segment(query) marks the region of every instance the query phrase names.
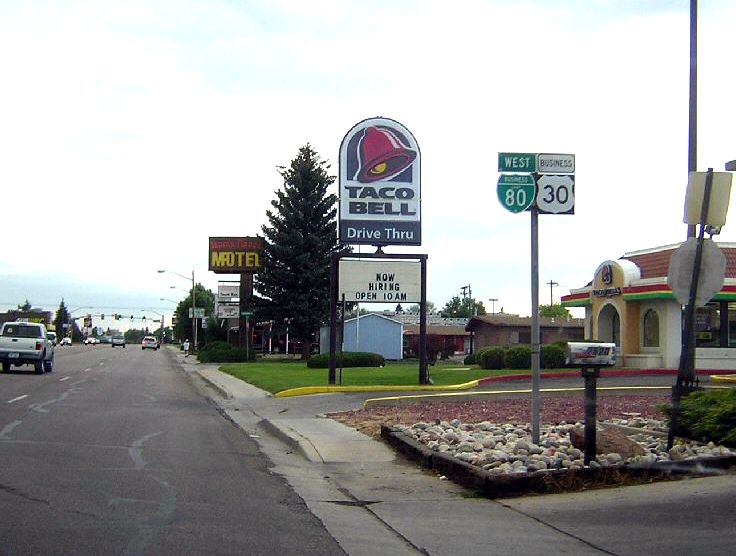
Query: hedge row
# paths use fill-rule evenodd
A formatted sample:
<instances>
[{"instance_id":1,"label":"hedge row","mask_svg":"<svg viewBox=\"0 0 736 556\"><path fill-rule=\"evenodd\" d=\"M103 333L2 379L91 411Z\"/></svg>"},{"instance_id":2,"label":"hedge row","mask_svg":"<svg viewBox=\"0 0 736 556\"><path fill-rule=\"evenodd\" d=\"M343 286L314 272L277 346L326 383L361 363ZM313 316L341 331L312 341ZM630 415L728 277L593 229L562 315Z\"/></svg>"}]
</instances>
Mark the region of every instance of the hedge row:
<instances>
[{"instance_id":1,"label":"hedge row","mask_svg":"<svg viewBox=\"0 0 736 556\"><path fill-rule=\"evenodd\" d=\"M256 358L254 350L243 347L234 347L223 341L217 341L206 344L198 353L197 356L200 362L207 363L218 363L245 362Z\"/></svg>"},{"instance_id":2,"label":"hedge row","mask_svg":"<svg viewBox=\"0 0 736 556\"><path fill-rule=\"evenodd\" d=\"M524 345L505 347L487 347L478 351L475 358L478 365L483 369L529 369L531 365L531 347ZM566 353L564 343L557 343L541 346L540 351L540 367L546 369L561 368L565 366Z\"/></svg>"},{"instance_id":3,"label":"hedge row","mask_svg":"<svg viewBox=\"0 0 736 556\"><path fill-rule=\"evenodd\" d=\"M736 390L729 389L727 390L701 390L693 392L681 399L681 410L677 420L677 435L704 442L712 442L736 448ZM672 415L672 405L666 405L661 408L669 420Z\"/></svg>"},{"instance_id":4,"label":"hedge row","mask_svg":"<svg viewBox=\"0 0 736 556\"><path fill-rule=\"evenodd\" d=\"M366 352L339 352L336 354L337 360L337 366L342 366L343 368L356 367L379 367L385 365L385 358L379 354ZM308 368L328 368L329 364L329 352L311 356L307 363Z\"/></svg>"}]
</instances>

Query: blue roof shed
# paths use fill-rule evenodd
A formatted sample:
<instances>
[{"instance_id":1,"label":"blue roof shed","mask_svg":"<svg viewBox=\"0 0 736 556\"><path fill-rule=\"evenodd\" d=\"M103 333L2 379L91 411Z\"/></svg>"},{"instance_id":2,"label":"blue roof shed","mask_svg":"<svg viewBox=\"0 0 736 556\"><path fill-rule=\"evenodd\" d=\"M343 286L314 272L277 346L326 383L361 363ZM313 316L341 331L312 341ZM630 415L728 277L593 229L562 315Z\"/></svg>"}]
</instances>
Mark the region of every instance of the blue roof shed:
<instances>
[{"instance_id":1,"label":"blue roof shed","mask_svg":"<svg viewBox=\"0 0 736 556\"><path fill-rule=\"evenodd\" d=\"M349 352L369 352L381 354L386 360L401 360L403 353L402 349L403 329L403 323L378 314L366 314L358 317L346 320L344 324L344 351Z\"/></svg>"}]
</instances>

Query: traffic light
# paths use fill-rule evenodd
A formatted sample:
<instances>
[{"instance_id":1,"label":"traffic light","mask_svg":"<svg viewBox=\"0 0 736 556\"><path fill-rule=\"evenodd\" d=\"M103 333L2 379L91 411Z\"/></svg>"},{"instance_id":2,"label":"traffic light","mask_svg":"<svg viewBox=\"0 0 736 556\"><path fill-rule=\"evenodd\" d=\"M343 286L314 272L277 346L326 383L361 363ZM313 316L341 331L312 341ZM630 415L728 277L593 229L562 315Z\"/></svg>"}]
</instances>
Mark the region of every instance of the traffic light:
<instances>
[{"instance_id":1,"label":"traffic light","mask_svg":"<svg viewBox=\"0 0 736 556\"><path fill-rule=\"evenodd\" d=\"M101 314L101 320L104 320L105 319L105 315L103 314Z\"/></svg>"},{"instance_id":2,"label":"traffic light","mask_svg":"<svg viewBox=\"0 0 736 556\"><path fill-rule=\"evenodd\" d=\"M134 317L133 315L130 315L130 320L133 321Z\"/></svg>"}]
</instances>

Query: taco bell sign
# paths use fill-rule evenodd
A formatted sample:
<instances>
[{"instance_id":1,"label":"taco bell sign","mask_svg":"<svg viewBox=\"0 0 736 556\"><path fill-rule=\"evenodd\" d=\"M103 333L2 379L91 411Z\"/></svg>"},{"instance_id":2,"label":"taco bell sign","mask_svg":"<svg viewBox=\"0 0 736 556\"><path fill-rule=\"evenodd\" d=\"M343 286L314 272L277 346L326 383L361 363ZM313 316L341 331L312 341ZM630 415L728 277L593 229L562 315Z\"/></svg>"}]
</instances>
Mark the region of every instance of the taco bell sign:
<instances>
[{"instance_id":1,"label":"taco bell sign","mask_svg":"<svg viewBox=\"0 0 736 556\"><path fill-rule=\"evenodd\" d=\"M339 241L344 244L391 245L421 245L420 154L418 145L412 134L402 125L394 120L383 118L371 118L356 124L345 136L340 146L339 195Z\"/></svg>"}]
</instances>

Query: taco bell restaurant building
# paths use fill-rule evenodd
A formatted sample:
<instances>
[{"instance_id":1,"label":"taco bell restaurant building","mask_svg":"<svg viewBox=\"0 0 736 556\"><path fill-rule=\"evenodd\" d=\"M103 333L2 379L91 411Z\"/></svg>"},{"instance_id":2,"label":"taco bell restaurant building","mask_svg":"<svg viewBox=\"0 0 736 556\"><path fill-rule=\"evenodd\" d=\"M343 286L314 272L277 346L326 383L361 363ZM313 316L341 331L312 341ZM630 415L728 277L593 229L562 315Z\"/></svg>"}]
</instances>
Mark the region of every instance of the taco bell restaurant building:
<instances>
[{"instance_id":1,"label":"taco bell restaurant building","mask_svg":"<svg viewBox=\"0 0 736 556\"><path fill-rule=\"evenodd\" d=\"M680 244L675 244L627 253L619 259L603 261L595 271L592 282L582 288L574 289L560 300L565 307L585 307L585 337L614 343L618 346L619 358L625 368L678 368L681 349L681 332L684 320L684 311L667 284L667 276L671 257ZM696 308L696 369L736 370L736 243L718 243L727 260L725 284L706 306Z\"/></svg>"}]
</instances>

